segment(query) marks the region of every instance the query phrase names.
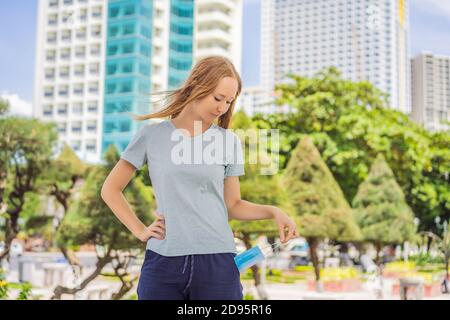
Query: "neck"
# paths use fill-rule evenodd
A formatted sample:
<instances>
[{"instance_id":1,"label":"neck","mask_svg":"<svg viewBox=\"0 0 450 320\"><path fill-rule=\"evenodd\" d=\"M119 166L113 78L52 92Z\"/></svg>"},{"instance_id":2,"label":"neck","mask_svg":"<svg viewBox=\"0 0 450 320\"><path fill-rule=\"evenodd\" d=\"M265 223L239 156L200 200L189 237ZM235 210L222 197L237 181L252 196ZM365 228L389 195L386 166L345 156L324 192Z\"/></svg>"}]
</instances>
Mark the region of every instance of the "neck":
<instances>
[{"instance_id":1,"label":"neck","mask_svg":"<svg viewBox=\"0 0 450 320\"><path fill-rule=\"evenodd\" d=\"M174 123L176 127L180 129L184 129L188 130L191 135L195 135L200 134L204 132L209 129L213 122L207 122L190 110L190 109L187 105L180 113L176 118L170 120ZM194 125L196 121L201 123L201 132L194 132L195 128Z\"/></svg>"}]
</instances>

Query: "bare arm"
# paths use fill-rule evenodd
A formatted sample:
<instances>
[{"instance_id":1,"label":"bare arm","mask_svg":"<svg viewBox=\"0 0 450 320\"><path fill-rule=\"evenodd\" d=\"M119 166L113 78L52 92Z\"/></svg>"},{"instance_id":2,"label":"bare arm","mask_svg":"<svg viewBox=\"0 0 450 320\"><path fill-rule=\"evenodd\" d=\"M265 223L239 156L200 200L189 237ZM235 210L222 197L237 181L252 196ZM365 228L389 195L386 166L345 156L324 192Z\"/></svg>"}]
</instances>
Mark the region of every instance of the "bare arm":
<instances>
[{"instance_id":1,"label":"bare arm","mask_svg":"<svg viewBox=\"0 0 450 320\"><path fill-rule=\"evenodd\" d=\"M151 235L157 238L161 237L154 231L159 231L163 235L164 225L161 221L163 219L159 219L147 228L145 224L141 222L134 212L124 196L122 191L129 183L136 169L132 164L122 159L120 159L111 171L103 184L101 191L101 197L119 220L132 232L132 234L142 241L146 241Z\"/></svg>"},{"instance_id":2,"label":"bare arm","mask_svg":"<svg viewBox=\"0 0 450 320\"><path fill-rule=\"evenodd\" d=\"M239 177L237 176L230 176L225 178L224 185L224 198L228 212L229 219L244 220L252 220L275 219L279 229L280 238L282 242L286 242L291 239L299 236L296 225L290 217L277 207L270 205L265 205L257 204L241 199ZM287 237L285 234L285 228L288 228L288 232Z\"/></svg>"}]
</instances>

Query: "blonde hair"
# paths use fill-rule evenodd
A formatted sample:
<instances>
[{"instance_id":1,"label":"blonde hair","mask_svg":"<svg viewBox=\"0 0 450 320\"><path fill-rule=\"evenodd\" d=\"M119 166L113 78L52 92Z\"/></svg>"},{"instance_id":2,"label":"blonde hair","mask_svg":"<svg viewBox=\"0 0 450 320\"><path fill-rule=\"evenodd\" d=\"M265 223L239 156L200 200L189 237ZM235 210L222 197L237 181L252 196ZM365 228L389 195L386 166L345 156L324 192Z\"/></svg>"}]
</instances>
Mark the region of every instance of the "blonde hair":
<instances>
[{"instance_id":1,"label":"blonde hair","mask_svg":"<svg viewBox=\"0 0 450 320\"><path fill-rule=\"evenodd\" d=\"M170 102L163 108L156 112L144 115L132 115L135 120L145 120L155 118L161 118L169 116L171 119L176 118L183 109L191 102L204 97L212 93L217 86L220 80L225 77L230 77L236 79L238 83L238 90L227 112L220 116L217 122L219 126L225 129L229 127L236 100L242 89L242 82L240 77L234 66L230 60L224 57L218 56L209 56L198 61L190 72L189 76L182 86L178 89L151 93L151 95L166 94L166 99Z\"/></svg>"}]
</instances>

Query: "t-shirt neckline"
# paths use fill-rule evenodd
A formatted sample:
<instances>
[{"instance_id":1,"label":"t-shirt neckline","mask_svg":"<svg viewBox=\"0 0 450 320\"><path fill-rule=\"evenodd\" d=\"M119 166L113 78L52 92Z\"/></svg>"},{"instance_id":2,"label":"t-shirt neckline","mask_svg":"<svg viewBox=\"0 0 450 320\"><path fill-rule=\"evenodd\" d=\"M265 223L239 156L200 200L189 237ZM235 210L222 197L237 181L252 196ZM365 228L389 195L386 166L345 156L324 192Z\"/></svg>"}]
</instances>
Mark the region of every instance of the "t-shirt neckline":
<instances>
[{"instance_id":1,"label":"t-shirt neckline","mask_svg":"<svg viewBox=\"0 0 450 320\"><path fill-rule=\"evenodd\" d=\"M210 127L202 133L194 136L188 136L183 133L183 137L187 139L195 139L195 138L204 136L207 132L211 130L215 127L215 123L212 123ZM175 130L183 130L181 129L177 128L174 124L171 119L167 119L166 121L168 122L171 127ZM182 129L184 130L186 129Z\"/></svg>"}]
</instances>

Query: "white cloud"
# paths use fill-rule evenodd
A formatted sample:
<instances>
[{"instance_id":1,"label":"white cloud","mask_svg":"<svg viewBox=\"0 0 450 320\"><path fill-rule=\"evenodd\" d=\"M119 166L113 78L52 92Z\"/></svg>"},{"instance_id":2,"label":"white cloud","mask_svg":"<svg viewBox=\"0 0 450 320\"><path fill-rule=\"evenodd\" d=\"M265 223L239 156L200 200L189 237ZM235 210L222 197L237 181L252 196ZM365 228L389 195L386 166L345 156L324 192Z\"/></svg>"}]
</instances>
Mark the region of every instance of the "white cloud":
<instances>
[{"instance_id":1,"label":"white cloud","mask_svg":"<svg viewBox=\"0 0 450 320\"><path fill-rule=\"evenodd\" d=\"M32 115L32 104L20 98L20 96L16 94L11 94L7 92L3 92L1 95L1 98L8 101L10 105L9 115L15 115L20 116L31 117Z\"/></svg>"},{"instance_id":2,"label":"white cloud","mask_svg":"<svg viewBox=\"0 0 450 320\"><path fill-rule=\"evenodd\" d=\"M450 1L446 0L412 0L412 3L416 4L419 8L429 13L437 15L445 16L450 18Z\"/></svg>"}]
</instances>

